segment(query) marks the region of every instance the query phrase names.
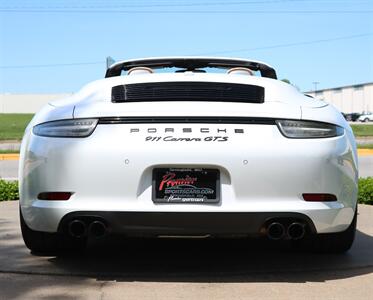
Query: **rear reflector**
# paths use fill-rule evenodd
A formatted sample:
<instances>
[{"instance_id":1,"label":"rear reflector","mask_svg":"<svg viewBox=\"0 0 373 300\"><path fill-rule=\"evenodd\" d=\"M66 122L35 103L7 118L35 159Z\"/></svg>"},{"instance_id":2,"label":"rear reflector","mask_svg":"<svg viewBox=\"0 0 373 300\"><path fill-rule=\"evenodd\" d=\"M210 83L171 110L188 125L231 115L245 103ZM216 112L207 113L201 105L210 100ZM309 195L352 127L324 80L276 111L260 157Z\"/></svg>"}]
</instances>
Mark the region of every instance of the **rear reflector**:
<instances>
[{"instance_id":1,"label":"rear reflector","mask_svg":"<svg viewBox=\"0 0 373 300\"><path fill-rule=\"evenodd\" d=\"M314 202L326 202L337 201L337 197L335 195L331 194L313 193L306 193L308 194L303 194L303 197L305 201Z\"/></svg>"},{"instance_id":2,"label":"rear reflector","mask_svg":"<svg viewBox=\"0 0 373 300\"><path fill-rule=\"evenodd\" d=\"M39 193L38 198L38 199L43 200L69 200L71 196L74 193L68 192L42 192L44 193Z\"/></svg>"}]
</instances>

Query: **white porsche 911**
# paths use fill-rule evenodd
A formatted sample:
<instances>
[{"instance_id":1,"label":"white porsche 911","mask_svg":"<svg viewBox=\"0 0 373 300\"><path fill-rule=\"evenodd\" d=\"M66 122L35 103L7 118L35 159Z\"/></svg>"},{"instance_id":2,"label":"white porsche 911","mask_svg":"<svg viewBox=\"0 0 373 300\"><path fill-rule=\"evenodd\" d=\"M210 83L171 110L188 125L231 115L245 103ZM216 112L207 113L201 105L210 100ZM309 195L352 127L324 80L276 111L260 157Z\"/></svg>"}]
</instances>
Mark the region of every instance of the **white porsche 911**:
<instances>
[{"instance_id":1,"label":"white porsche 911","mask_svg":"<svg viewBox=\"0 0 373 300\"><path fill-rule=\"evenodd\" d=\"M26 246L34 252L53 252L84 247L88 238L98 238L110 234L120 234L126 237L190 236L195 237L260 237L278 240L310 241L314 250L326 252L345 252L352 246L356 229L358 172L356 144L350 126L335 108L322 101L303 95L293 86L276 79L276 71L265 63L242 59L194 57L168 57L131 60L115 63L106 71L106 78L88 84L77 93L68 98L50 103L37 113L27 128L22 143L19 175L21 228Z\"/></svg>"}]
</instances>

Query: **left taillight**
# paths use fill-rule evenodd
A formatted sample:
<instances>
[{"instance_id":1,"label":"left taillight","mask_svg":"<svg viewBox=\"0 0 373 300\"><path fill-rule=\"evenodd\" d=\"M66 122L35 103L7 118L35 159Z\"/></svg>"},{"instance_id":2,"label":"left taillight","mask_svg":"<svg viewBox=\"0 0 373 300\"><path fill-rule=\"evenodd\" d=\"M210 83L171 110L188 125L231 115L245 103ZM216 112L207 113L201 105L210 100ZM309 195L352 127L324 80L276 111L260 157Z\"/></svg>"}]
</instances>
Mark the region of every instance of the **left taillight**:
<instances>
[{"instance_id":1,"label":"left taillight","mask_svg":"<svg viewBox=\"0 0 373 300\"><path fill-rule=\"evenodd\" d=\"M99 119L68 119L66 120L61 120L48 122L44 123L34 126L33 131L35 135L46 137L56 137L60 138L67 137L77 138L82 137L87 137L92 134L96 127Z\"/></svg>"}]
</instances>

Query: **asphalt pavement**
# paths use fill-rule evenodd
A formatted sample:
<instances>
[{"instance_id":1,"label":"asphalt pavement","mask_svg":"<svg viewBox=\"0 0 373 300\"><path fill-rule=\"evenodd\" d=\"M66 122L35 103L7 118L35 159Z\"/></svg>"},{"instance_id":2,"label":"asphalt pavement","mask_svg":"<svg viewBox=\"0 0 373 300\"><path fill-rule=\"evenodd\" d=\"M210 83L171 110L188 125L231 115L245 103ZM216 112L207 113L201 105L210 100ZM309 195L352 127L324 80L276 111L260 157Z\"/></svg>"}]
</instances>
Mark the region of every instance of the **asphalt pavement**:
<instances>
[{"instance_id":1,"label":"asphalt pavement","mask_svg":"<svg viewBox=\"0 0 373 300\"><path fill-rule=\"evenodd\" d=\"M360 177L364 177L373 176L373 157L372 155L369 155L365 156L359 156L359 175Z\"/></svg>"},{"instance_id":2,"label":"asphalt pavement","mask_svg":"<svg viewBox=\"0 0 373 300\"><path fill-rule=\"evenodd\" d=\"M18 165L19 161L17 160L0 160L0 178L15 180L18 178Z\"/></svg>"},{"instance_id":3,"label":"asphalt pavement","mask_svg":"<svg viewBox=\"0 0 373 300\"><path fill-rule=\"evenodd\" d=\"M373 206L359 205L358 229L355 243L350 251L342 255L331 255L313 254L305 251L295 250L287 243L278 243L254 240L131 240L127 241L119 238L90 241L88 249L84 252L61 256L33 256L23 244L19 228L18 201L0 203L0 299L185 299L359 299L371 299L373 292L373 221Z\"/></svg>"}]
</instances>

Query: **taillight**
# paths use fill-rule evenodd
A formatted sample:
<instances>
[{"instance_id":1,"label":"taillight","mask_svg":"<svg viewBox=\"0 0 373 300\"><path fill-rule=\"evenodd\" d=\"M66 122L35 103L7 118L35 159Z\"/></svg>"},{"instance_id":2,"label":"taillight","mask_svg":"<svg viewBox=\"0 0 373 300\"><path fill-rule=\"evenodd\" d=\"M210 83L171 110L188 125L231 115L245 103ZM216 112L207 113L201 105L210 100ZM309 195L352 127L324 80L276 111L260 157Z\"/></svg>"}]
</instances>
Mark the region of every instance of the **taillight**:
<instances>
[{"instance_id":1,"label":"taillight","mask_svg":"<svg viewBox=\"0 0 373 300\"><path fill-rule=\"evenodd\" d=\"M316 193L305 193L304 195L303 193L303 198L305 201L314 202L328 202L337 201L337 197L336 196L332 194Z\"/></svg>"},{"instance_id":2,"label":"taillight","mask_svg":"<svg viewBox=\"0 0 373 300\"><path fill-rule=\"evenodd\" d=\"M37 125L33 128L33 133L36 135L45 137L70 138L80 138L87 137L92 134L96 127L98 119L69 119L65 120L52 121L48 122Z\"/></svg>"},{"instance_id":3,"label":"taillight","mask_svg":"<svg viewBox=\"0 0 373 300\"><path fill-rule=\"evenodd\" d=\"M71 196L74 193L68 192L44 192L38 194L38 199L41 200L54 200L58 201L60 200L64 201L69 200Z\"/></svg>"},{"instance_id":4,"label":"taillight","mask_svg":"<svg viewBox=\"0 0 373 300\"><path fill-rule=\"evenodd\" d=\"M340 136L344 134L344 130L342 127L332 124L320 122L311 121L293 120L277 120L276 122L278 127L283 135L288 138L300 138L304 139L309 138L328 138L333 137Z\"/></svg>"}]
</instances>

